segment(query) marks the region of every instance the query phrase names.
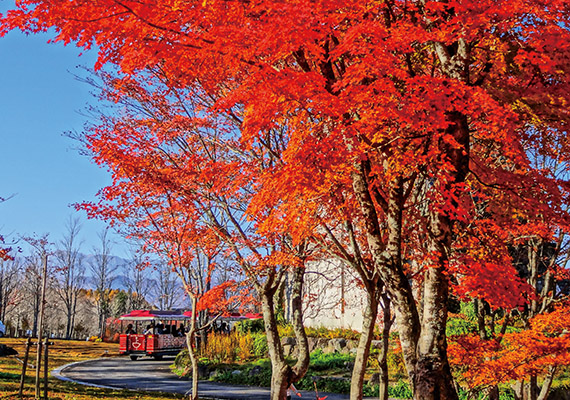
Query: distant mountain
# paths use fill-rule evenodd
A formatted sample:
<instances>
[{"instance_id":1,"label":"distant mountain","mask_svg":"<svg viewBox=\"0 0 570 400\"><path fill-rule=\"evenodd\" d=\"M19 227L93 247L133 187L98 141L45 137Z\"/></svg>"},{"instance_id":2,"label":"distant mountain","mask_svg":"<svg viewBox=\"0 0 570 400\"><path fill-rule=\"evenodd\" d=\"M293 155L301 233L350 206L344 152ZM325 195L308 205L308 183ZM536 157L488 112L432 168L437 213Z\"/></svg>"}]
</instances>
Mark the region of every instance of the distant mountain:
<instances>
[{"instance_id":1,"label":"distant mountain","mask_svg":"<svg viewBox=\"0 0 570 400\"><path fill-rule=\"evenodd\" d=\"M129 261L123 258L116 256L109 256L109 270L114 278L111 287L113 289L127 290L127 272ZM93 275L92 267L97 264L97 255L83 255L86 268L85 273L85 283L86 289L94 289L95 285Z\"/></svg>"}]
</instances>

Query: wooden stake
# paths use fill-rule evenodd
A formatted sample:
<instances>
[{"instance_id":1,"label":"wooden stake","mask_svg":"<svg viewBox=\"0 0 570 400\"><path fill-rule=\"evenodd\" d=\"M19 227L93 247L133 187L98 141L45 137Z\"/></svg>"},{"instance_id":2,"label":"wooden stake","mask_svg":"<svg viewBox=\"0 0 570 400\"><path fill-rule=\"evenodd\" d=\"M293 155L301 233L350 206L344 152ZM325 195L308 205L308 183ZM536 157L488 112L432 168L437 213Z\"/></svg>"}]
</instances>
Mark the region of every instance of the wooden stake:
<instances>
[{"instance_id":1,"label":"wooden stake","mask_svg":"<svg viewBox=\"0 0 570 400\"><path fill-rule=\"evenodd\" d=\"M28 337L26 343L26 348L23 362L21 378L19 390L19 397L22 398L23 394L23 390L26 373L29 355L30 348L32 345L31 339L32 338Z\"/></svg>"},{"instance_id":2,"label":"wooden stake","mask_svg":"<svg viewBox=\"0 0 570 400\"><path fill-rule=\"evenodd\" d=\"M44 399L47 400L48 398L48 369L49 371L48 364L48 348L50 343L48 339L47 334L46 336L44 346Z\"/></svg>"},{"instance_id":3,"label":"wooden stake","mask_svg":"<svg viewBox=\"0 0 570 400\"><path fill-rule=\"evenodd\" d=\"M43 323L44 317L46 289L47 283L47 253L44 251L42 255L43 267L43 271L42 294L41 301L40 305L38 327L38 337L37 350L35 384L35 398L40 400L41 396L40 372L42 349L42 344L41 340L43 335Z\"/></svg>"},{"instance_id":4,"label":"wooden stake","mask_svg":"<svg viewBox=\"0 0 570 400\"><path fill-rule=\"evenodd\" d=\"M41 338L38 338L37 346L36 349L37 353L36 357L35 374L35 398L37 399L41 399L41 385L40 376L42 360L42 355L43 345L41 341Z\"/></svg>"}]
</instances>

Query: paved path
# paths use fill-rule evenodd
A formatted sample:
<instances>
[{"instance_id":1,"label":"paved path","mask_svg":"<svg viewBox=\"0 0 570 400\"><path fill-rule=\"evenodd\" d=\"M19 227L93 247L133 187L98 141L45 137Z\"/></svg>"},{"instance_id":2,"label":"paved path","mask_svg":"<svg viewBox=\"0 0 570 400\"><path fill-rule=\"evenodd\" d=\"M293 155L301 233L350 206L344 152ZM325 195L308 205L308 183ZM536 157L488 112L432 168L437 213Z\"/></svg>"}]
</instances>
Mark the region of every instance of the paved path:
<instances>
[{"instance_id":1,"label":"paved path","mask_svg":"<svg viewBox=\"0 0 570 400\"><path fill-rule=\"evenodd\" d=\"M132 361L127 357L114 357L86 361L70 364L52 372L52 375L60 379L72 381L82 384L100 386L115 389L131 389L135 390L186 393L191 390L191 381L180 379L170 371L169 367L174 359L167 359L159 361L146 358ZM266 400L270 398L269 389L256 387L231 385L206 381L199 381L199 396L203 398L242 400ZM328 395L327 400L348 400L348 395L325 393L319 393L320 396ZM315 399L315 392L301 391L303 399Z\"/></svg>"}]
</instances>

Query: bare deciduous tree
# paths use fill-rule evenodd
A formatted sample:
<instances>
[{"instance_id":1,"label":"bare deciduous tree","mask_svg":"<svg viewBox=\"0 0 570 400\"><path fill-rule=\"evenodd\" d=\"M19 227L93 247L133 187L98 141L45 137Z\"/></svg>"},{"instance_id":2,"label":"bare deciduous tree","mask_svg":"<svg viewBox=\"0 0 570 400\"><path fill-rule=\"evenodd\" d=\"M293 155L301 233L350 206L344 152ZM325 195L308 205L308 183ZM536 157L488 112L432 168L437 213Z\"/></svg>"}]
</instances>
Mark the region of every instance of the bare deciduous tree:
<instances>
[{"instance_id":1,"label":"bare deciduous tree","mask_svg":"<svg viewBox=\"0 0 570 400\"><path fill-rule=\"evenodd\" d=\"M65 337L68 339L72 338L76 312L78 296L84 284L85 278L85 270L84 257L80 252L80 244L78 241L78 237L81 227L78 219L70 218L66 224L67 232L63 239L60 243L61 247L56 253L56 259L58 263L56 282L56 292L63 304L66 320Z\"/></svg>"},{"instance_id":2,"label":"bare deciduous tree","mask_svg":"<svg viewBox=\"0 0 570 400\"><path fill-rule=\"evenodd\" d=\"M169 310L181 306L185 298L184 292L179 283L177 274L173 271L171 266L167 263L163 262L159 262L156 266L157 276L158 281L154 295L159 309L164 310Z\"/></svg>"},{"instance_id":3,"label":"bare deciduous tree","mask_svg":"<svg viewBox=\"0 0 570 400\"><path fill-rule=\"evenodd\" d=\"M34 249L30 256L26 257L25 262L25 278L23 287L26 292L25 297L30 301L27 305L33 315L32 336L36 336L41 329L40 311L42 307L43 282L45 277L46 282L50 282L52 273L51 269L45 268L45 275L44 272L44 260L50 252L50 245L47 234L40 237L27 237L23 239Z\"/></svg>"},{"instance_id":4,"label":"bare deciduous tree","mask_svg":"<svg viewBox=\"0 0 570 400\"><path fill-rule=\"evenodd\" d=\"M105 323L106 319L110 313L110 294L111 286L115 278L117 267L112 265L111 260L111 242L108 236L109 229L107 228L98 235L100 240L100 247L94 249L93 257L89 264L89 268L92 274L93 282L95 289L95 303L97 311L98 319L99 336L103 337L105 330Z\"/></svg>"},{"instance_id":5,"label":"bare deciduous tree","mask_svg":"<svg viewBox=\"0 0 570 400\"><path fill-rule=\"evenodd\" d=\"M125 283L128 295L128 309L133 310L145 308L148 303L148 298L151 293L151 283L148 277L148 271L144 270L146 263L145 257L142 251L138 250L133 252L125 271L126 278Z\"/></svg>"},{"instance_id":6,"label":"bare deciduous tree","mask_svg":"<svg viewBox=\"0 0 570 400\"><path fill-rule=\"evenodd\" d=\"M21 299L22 292L19 289L22 283L22 278L21 280L23 269L19 259L0 259L0 321L5 321L8 313L18 304Z\"/></svg>"}]
</instances>

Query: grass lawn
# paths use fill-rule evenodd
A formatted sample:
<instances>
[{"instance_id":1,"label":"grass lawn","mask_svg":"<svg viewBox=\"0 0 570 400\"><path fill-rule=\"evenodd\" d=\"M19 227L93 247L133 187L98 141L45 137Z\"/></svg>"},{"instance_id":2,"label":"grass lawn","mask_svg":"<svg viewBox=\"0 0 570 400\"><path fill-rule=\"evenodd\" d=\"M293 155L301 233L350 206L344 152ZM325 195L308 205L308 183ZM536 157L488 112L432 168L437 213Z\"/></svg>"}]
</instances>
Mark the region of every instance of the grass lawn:
<instances>
[{"instance_id":1,"label":"grass lawn","mask_svg":"<svg viewBox=\"0 0 570 400\"><path fill-rule=\"evenodd\" d=\"M129 399L152 400L181 399L183 395L162 394L137 392L126 390L119 391L95 388L66 382L49 377L49 399L75 399L79 400L96 399ZM97 343L82 341L73 341L55 340L53 345L49 348L49 371L68 363L101 357L118 355L118 344L108 343ZM22 364L17 358L11 357L0 357L0 399L16 399L19 388ZM23 395L23 399L33 399L35 395L35 370L28 365ZM18 358L23 359L25 352L25 339L0 338L0 343L13 348L19 353ZM36 347L31 347L29 361L35 365L36 355Z\"/></svg>"}]
</instances>

